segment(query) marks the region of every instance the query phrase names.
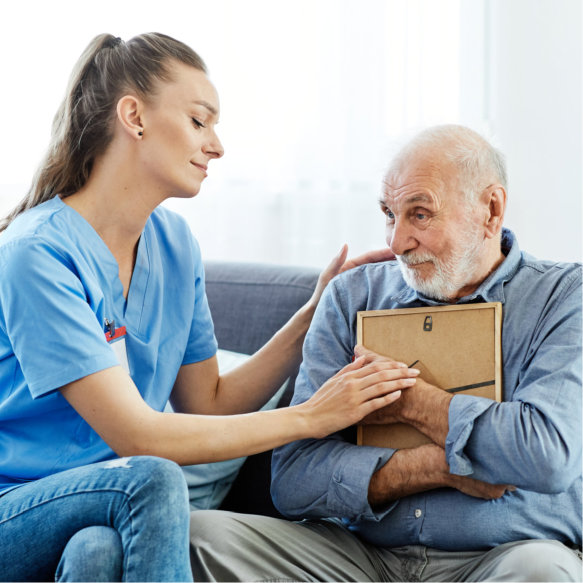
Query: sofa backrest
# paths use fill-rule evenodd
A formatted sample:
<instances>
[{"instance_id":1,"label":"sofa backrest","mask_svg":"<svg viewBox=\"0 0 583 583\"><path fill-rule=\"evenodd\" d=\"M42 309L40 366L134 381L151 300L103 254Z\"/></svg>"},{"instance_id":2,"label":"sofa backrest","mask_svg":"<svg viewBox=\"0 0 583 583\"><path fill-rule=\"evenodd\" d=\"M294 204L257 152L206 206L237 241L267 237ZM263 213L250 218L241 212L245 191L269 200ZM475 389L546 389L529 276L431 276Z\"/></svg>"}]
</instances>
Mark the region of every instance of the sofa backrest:
<instances>
[{"instance_id":1,"label":"sofa backrest","mask_svg":"<svg viewBox=\"0 0 583 583\"><path fill-rule=\"evenodd\" d=\"M206 291L212 315L219 347L227 350L248 354L252 354L267 342L312 295L319 275L319 270L314 268L273 265L269 264L214 261L206 261L205 266ZM288 405L293 390L293 377L280 404Z\"/></svg>"}]
</instances>

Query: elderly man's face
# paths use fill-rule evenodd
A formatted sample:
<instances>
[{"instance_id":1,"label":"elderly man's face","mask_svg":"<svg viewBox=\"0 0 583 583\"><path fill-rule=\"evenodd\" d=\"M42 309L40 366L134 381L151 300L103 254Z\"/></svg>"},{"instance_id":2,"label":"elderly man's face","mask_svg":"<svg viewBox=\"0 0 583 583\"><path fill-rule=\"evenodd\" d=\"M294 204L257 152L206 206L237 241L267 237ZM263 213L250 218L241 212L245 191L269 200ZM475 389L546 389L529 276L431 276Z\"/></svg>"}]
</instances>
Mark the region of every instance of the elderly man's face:
<instances>
[{"instance_id":1,"label":"elderly man's face","mask_svg":"<svg viewBox=\"0 0 583 583\"><path fill-rule=\"evenodd\" d=\"M472 292L479 283L476 278L484 248L484 229L480 225L481 214L476 205L467 202L460 190L454 170L439 161L439 157L417 155L390 172L386 178L381 207L386 216L386 242L396 255L406 282L415 289L429 296L441 300L450 301Z\"/></svg>"}]
</instances>

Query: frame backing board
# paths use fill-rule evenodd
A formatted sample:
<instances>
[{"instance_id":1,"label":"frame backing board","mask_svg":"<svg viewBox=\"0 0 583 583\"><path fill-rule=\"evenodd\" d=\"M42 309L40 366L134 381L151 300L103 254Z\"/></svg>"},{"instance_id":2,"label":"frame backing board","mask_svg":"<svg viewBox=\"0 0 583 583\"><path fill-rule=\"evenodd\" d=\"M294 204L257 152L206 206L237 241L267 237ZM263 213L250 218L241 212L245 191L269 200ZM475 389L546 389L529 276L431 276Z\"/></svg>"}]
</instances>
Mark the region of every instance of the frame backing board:
<instances>
[{"instance_id":1,"label":"frame backing board","mask_svg":"<svg viewBox=\"0 0 583 583\"><path fill-rule=\"evenodd\" d=\"M501 401L502 391L501 337L502 307L501 302L357 312L357 341L365 347L380 354L388 356L420 370L422 379L431 384L455 394L467 394ZM399 449L416 447L431 440L411 426L402 423L383 425L358 425L357 444Z\"/></svg>"}]
</instances>

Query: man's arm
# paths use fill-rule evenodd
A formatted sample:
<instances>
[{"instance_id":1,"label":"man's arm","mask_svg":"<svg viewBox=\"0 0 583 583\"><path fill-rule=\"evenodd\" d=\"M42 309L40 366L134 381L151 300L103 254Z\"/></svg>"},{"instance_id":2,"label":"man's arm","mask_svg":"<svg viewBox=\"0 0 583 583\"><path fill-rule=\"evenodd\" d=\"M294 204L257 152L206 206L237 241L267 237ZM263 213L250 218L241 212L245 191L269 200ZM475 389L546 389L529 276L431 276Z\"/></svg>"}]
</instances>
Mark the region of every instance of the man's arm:
<instances>
[{"instance_id":1,"label":"man's arm","mask_svg":"<svg viewBox=\"0 0 583 583\"><path fill-rule=\"evenodd\" d=\"M428 444L412 449L407 449L396 451L389 461L381 468L374 473L370 481L368 493L368 499L372 508L381 507L400 498L436 488L445 487L455 488L471 496L488 500L501 497L507 490L511 491L515 489L513 486L490 484L467 477L454 475L450 473L445 457L445 451L439 446L432 444Z\"/></svg>"},{"instance_id":2,"label":"man's arm","mask_svg":"<svg viewBox=\"0 0 583 583\"><path fill-rule=\"evenodd\" d=\"M540 321L535 337L526 351L528 358L515 378L505 378L508 402L498 403L469 396L453 396L420 380L393 405L374 414L369 421L409 423L431 438L433 442L446 450L448 462L453 473L496 483L510 483L525 489L548 493L564 491L579 474L581 451L581 310L578 278L571 278L570 286L563 283L562 296L549 303L548 313L536 314ZM505 377L512 376L506 373L512 367L506 366ZM367 352L360 348L356 353L363 354Z\"/></svg>"},{"instance_id":3,"label":"man's arm","mask_svg":"<svg viewBox=\"0 0 583 583\"><path fill-rule=\"evenodd\" d=\"M377 511L369 502L369 492L375 507L405 494L444 486L465 487L470 495L492 498L501 495L500 487L490 492L487 485L474 485L473 481L459 480L449 475L443 449L436 446L422 451L419 458L411 458L411 453L382 448L357 446L344 440L340 434L334 434L324 439L298 441L279 448L274 452L272 470L272 493L275 504L281 512L291 517L313 517L340 516L352 519L365 518L376 520L391 509L386 507ZM305 401L331 376L352 358L355 334L349 315L365 307L345 293L343 287L332 282L322 299L305 342L303 363L296 384L293 405Z\"/></svg>"}]
</instances>

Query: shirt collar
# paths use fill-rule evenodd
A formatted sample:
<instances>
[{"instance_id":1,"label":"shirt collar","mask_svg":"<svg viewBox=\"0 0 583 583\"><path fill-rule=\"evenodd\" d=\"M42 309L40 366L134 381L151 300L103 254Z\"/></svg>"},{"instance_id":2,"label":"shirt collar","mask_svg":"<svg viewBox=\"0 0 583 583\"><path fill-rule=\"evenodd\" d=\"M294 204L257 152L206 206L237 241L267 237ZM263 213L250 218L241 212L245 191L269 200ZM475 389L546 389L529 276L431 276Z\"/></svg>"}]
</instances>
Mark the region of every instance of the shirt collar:
<instances>
[{"instance_id":1,"label":"shirt collar","mask_svg":"<svg viewBox=\"0 0 583 583\"><path fill-rule=\"evenodd\" d=\"M496 270L486 278L472 294L459 299L457 303L494 302L505 303L503 285L512 278L518 269L521 259L521 253L513 231L503 227L501 241L501 250L506 257ZM441 305L445 303L428 297L404 284L402 291L394 298L401 304L421 303L425 305Z\"/></svg>"}]
</instances>

